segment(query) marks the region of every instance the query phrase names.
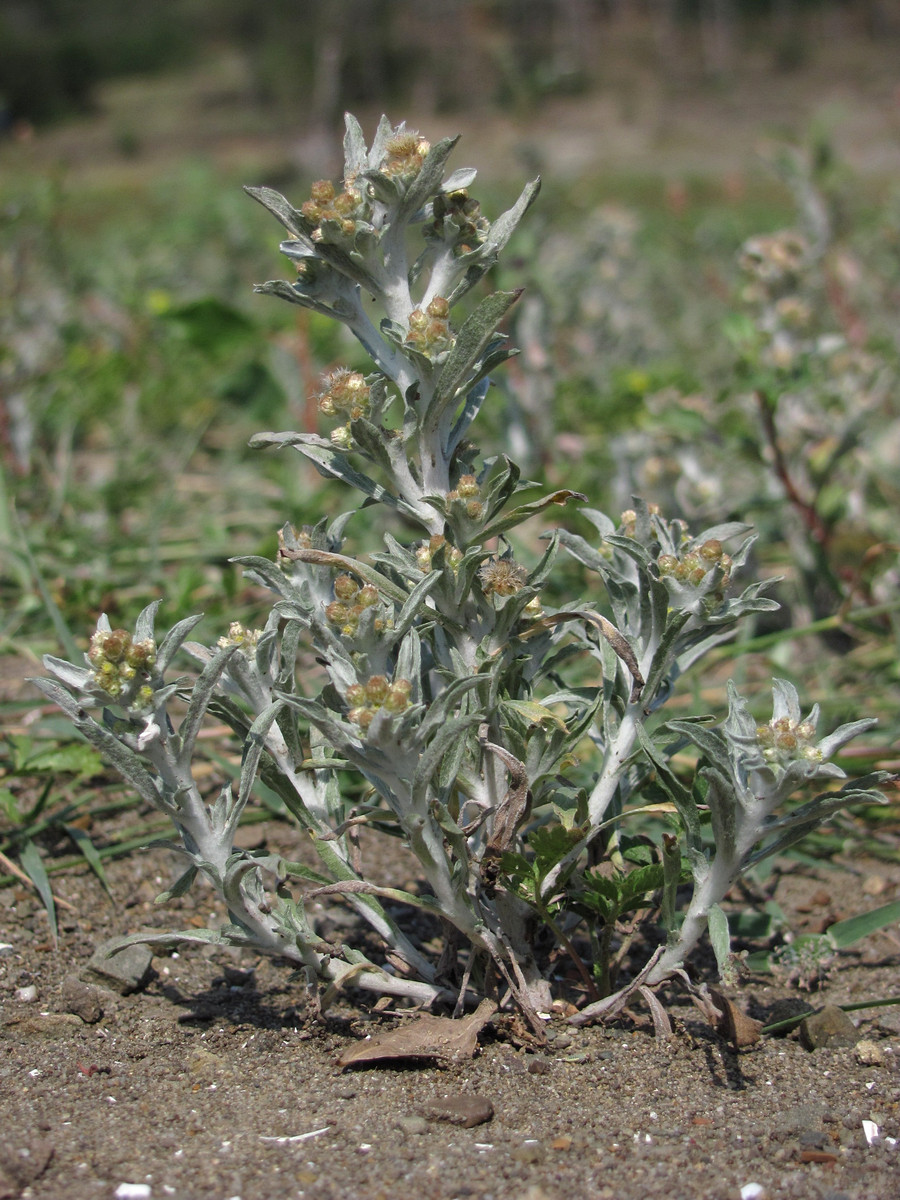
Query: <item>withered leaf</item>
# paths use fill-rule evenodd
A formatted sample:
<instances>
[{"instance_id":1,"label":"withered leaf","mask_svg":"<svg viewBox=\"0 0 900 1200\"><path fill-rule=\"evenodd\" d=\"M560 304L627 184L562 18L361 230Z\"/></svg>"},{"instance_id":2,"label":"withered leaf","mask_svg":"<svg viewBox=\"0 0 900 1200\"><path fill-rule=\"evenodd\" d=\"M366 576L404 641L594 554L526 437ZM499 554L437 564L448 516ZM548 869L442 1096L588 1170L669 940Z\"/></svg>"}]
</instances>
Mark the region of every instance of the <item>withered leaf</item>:
<instances>
[{"instance_id":1,"label":"withered leaf","mask_svg":"<svg viewBox=\"0 0 900 1200\"><path fill-rule=\"evenodd\" d=\"M711 989L709 995L720 1015L714 1017L709 1013L710 1020L717 1032L728 1040L736 1050L747 1049L759 1041L763 1023L747 1016L730 1000L719 991Z\"/></svg>"},{"instance_id":2,"label":"withered leaf","mask_svg":"<svg viewBox=\"0 0 900 1200\"><path fill-rule=\"evenodd\" d=\"M338 1064L342 1069L386 1060L429 1059L447 1063L470 1058L475 1054L479 1032L489 1022L497 1007L493 1001L483 1000L472 1014L460 1019L455 1019L423 1014L387 1033L376 1035L352 1046L339 1057Z\"/></svg>"}]
</instances>

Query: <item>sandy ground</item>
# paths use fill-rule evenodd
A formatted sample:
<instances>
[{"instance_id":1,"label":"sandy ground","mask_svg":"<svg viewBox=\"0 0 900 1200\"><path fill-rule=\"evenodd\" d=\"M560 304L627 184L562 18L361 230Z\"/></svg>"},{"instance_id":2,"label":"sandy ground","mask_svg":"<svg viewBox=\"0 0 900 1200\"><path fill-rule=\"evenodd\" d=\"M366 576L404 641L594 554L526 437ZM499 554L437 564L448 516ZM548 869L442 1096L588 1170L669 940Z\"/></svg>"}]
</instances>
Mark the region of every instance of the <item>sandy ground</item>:
<instances>
[{"instance_id":1,"label":"sandy ground","mask_svg":"<svg viewBox=\"0 0 900 1200\"><path fill-rule=\"evenodd\" d=\"M314 1018L303 984L285 964L212 948L157 957L141 990L122 996L85 973L93 949L115 934L144 927L181 928L216 918L212 893L202 890L161 909L152 900L174 875L174 858L157 849L109 865L114 905L87 872L56 876L55 888L75 909L61 911L60 951L53 950L43 909L23 885L0 889L0 1126L0 1197L84 1200L128 1195L205 1200L291 1198L366 1200L410 1194L426 1200L559 1200L570 1195L613 1200L735 1198L753 1182L770 1198L889 1200L900 1192L900 1129L900 1008L854 1012L857 1044L806 1051L796 1037L767 1038L739 1056L711 1030L683 994L665 994L676 1032L670 1043L657 1042L642 1012L610 1028L577 1029L560 1018L548 1023L548 1046L539 1052L521 1045L503 1020L486 1027L476 1059L447 1067L416 1063L341 1071L336 1058L357 1040L409 1018L372 1012L371 998L350 994L321 1021ZM789 1006L855 1002L897 993L897 939L887 930L843 954L813 993L761 976L746 978L733 996L751 1014L770 1021ZM900 891L900 869L877 862L811 871L792 865L774 892L796 930L810 929L887 901ZM469 1129L433 1119L436 1100L487 1099L494 1118ZM285 848L291 831L275 824L252 832ZM869 1146L863 1121L875 1121L882 1139ZM144 1185L149 1192L116 1192L123 1184Z\"/></svg>"}]
</instances>

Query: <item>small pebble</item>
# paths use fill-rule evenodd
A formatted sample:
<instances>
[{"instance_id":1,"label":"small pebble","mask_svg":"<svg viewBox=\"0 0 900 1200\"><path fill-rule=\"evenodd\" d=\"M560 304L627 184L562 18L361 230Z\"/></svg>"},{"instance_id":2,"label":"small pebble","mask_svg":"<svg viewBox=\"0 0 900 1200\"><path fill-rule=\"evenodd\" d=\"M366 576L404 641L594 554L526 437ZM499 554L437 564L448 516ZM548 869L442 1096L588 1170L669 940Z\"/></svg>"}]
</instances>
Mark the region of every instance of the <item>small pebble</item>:
<instances>
[{"instance_id":1,"label":"small pebble","mask_svg":"<svg viewBox=\"0 0 900 1200\"><path fill-rule=\"evenodd\" d=\"M799 1032L801 1044L810 1051L820 1048L835 1048L854 1045L858 1038L857 1030L849 1016L836 1005L826 1005L821 1011L808 1017L801 1023Z\"/></svg>"},{"instance_id":2,"label":"small pebble","mask_svg":"<svg viewBox=\"0 0 900 1200\"><path fill-rule=\"evenodd\" d=\"M139 944L131 945L107 957L107 949L111 947L115 939L98 946L84 970L85 982L97 982L123 995L140 990L150 980L152 952L148 946Z\"/></svg>"},{"instance_id":3,"label":"small pebble","mask_svg":"<svg viewBox=\"0 0 900 1200\"><path fill-rule=\"evenodd\" d=\"M871 896L878 896L884 893L887 887L887 882L885 878L877 874L873 874L866 877L862 884L862 890L864 894Z\"/></svg>"},{"instance_id":4,"label":"small pebble","mask_svg":"<svg viewBox=\"0 0 900 1200\"><path fill-rule=\"evenodd\" d=\"M858 1042L855 1047L855 1056L857 1060L861 1065L870 1066L883 1066L885 1063L885 1057L884 1052L881 1046L871 1040L863 1039Z\"/></svg>"},{"instance_id":5,"label":"small pebble","mask_svg":"<svg viewBox=\"0 0 900 1200\"><path fill-rule=\"evenodd\" d=\"M16 989L15 994L15 1001L28 1004L36 1002L38 998L38 994L37 987L33 984Z\"/></svg>"},{"instance_id":6,"label":"small pebble","mask_svg":"<svg viewBox=\"0 0 900 1200\"><path fill-rule=\"evenodd\" d=\"M397 1118L396 1123L397 1128L407 1135L421 1135L427 1132L428 1128L428 1123L424 1117L416 1115L408 1115Z\"/></svg>"},{"instance_id":7,"label":"small pebble","mask_svg":"<svg viewBox=\"0 0 900 1200\"><path fill-rule=\"evenodd\" d=\"M545 1057L541 1055L536 1055L528 1058L526 1067L527 1073L534 1075L545 1075L550 1073L552 1069L550 1061Z\"/></svg>"},{"instance_id":8,"label":"small pebble","mask_svg":"<svg viewBox=\"0 0 900 1200\"><path fill-rule=\"evenodd\" d=\"M752 1182L742 1186L740 1190L740 1200L766 1200L766 1192L762 1185Z\"/></svg>"},{"instance_id":9,"label":"small pebble","mask_svg":"<svg viewBox=\"0 0 900 1200\"><path fill-rule=\"evenodd\" d=\"M114 1193L116 1200L148 1200L151 1195L151 1187L147 1184L121 1183Z\"/></svg>"},{"instance_id":10,"label":"small pebble","mask_svg":"<svg viewBox=\"0 0 900 1200\"><path fill-rule=\"evenodd\" d=\"M427 1120L446 1122L466 1128L470 1128L490 1121L494 1114L493 1106L488 1099L474 1095L460 1094L430 1101L422 1107L422 1114Z\"/></svg>"},{"instance_id":11,"label":"small pebble","mask_svg":"<svg viewBox=\"0 0 900 1200\"><path fill-rule=\"evenodd\" d=\"M511 1152L512 1159L518 1162L530 1165L541 1163L544 1159L545 1155L545 1150L542 1144L536 1140L528 1140L520 1146L514 1148Z\"/></svg>"},{"instance_id":12,"label":"small pebble","mask_svg":"<svg viewBox=\"0 0 900 1200\"><path fill-rule=\"evenodd\" d=\"M98 990L84 983L77 976L71 975L65 979L61 991L62 1006L66 1012L79 1016L86 1024L96 1024L103 1017L103 1010L100 1003Z\"/></svg>"}]
</instances>

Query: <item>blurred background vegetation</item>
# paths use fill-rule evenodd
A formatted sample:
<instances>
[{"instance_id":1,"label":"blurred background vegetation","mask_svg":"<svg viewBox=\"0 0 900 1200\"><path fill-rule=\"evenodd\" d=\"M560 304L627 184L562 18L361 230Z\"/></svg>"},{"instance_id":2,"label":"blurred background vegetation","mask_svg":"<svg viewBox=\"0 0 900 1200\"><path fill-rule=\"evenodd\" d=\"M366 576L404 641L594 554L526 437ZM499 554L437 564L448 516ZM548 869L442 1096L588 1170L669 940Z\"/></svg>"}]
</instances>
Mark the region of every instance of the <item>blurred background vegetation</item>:
<instances>
[{"instance_id":1,"label":"blurred background vegetation","mask_svg":"<svg viewBox=\"0 0 900 1200\"><path fill-rule=\"evenodd\" d=\"M790 676L832 723L866 713L883 721L858 766L895 761L900 708L898 570L900 321L900 9L889 0L158 0L139 11L113 0L4 0L0 13L0 708L8 723L6 781L30 779L32 808L43 771L73 787L86 771L45 753L62 728L21 683L45 651L78 654L101 611L123 626L149 601L162 597L161 627L202 609L211 641L235 618L252 623L264 600L227 561L232 554L273 553L277 528L341 510L347 499L292 457L245 449L257 429L314 428L318 374L340 362L363 367L356 348L320 318L251 294L252 283L284 274L274 223L241 193L241 184L270 184L300 204L314 178L338 175L342 111L355 110L370 136L382 110L433 139L463 132L455 164L480 167L476 193L488 215L497 215L538 170L546 185L491 286L527 285L509 332L524 352L501 374L483 429L486 451L511 450L535 479L581 488L596 507L622 510L634 490L697 523L742 516L760 527L759 569L780 577L781 621L746 631L740 667L723 654L703 698L717 704L727 674ZM805 267L763 305L740 252L750 236L794 227L812 248ZM351 543L372 549L381 517L367 509L350 526ZM25 809L0 778L0 802L15 825ZM559 582L577 593L585 584L570 563Z\"/></svg>"},{"instance_id":2,"label":"blurred background vegetation","mask_svg":"<svg viewBox=\"0 0 900 1200\"><path fill-rule=\"evenodd\" d=\"M528 104L548 95L579 92L620 75L633 76L636 57L666 77L690 82L698 76L725 78L748 55L762 56L774 70L799 70L815 57L818 40L860 37L876 44L898 35L900 15L891 0L333 0L325 5L293 0L156 0L142 10L140 20L115 0L7 0L0 15L0 89L8 121L45 122L98 106L100 85L111 79L198 65L213 49L233 48L246 63L248 88L254 99L264 104L299 103L312 120L330 124L343 105L412 104L417 111L477 109L487 104Z\"/></svg>"}]
</instances>

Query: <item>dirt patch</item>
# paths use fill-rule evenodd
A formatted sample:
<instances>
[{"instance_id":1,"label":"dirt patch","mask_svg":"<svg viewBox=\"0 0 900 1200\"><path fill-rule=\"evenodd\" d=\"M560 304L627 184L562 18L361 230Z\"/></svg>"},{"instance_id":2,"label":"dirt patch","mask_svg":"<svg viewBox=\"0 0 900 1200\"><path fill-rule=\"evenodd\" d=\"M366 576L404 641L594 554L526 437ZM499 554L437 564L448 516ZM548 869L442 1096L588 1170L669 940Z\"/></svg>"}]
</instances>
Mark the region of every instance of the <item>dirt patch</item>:
<instances>
[{"instance_id":1,"label":"dirt patch","mask_svg":"<svg viewBox=\"0 0 900 1200\"><path fill-rule=\"evenodd\" d=\"M90 874L75 872L55 879L57 893L75 907L61 911L60 949L52 947L45 913L24 885L0 889L0 1124L0 1197L113 1197L122 1184L145 1185L131 1196L265 1200L274 1196L336 1200L416 1195L424 1200L457 1198L555 1200L571 1195L627 1200L649 1196L738 1198L747 1184L759 1183L767 1197L813 1200L895 1196L900 1169L900 1102L900 1008L853 1013L859 1036L875 1047L804 1050L796 1036L765 1039L749 1052L734 1054L677 991L664 996L677 1029L672 1042L656 1042L641 1013L613 1028L576 1029L560 1019L549 1022L549 1046L538 1054L515 1044L493 1025L481 1035L482 1052L471 1062L446 1067L390 1065L342 1071L336 1061L353 1041L405 1019L367 1010L365 997L349 996L322 1021L315 1018L302 980L283 964L213 948L157 957L144 990L124 996L81 979L93 951L110 936L143 927L180 928L219 919L211 892L202 890L161 909L152 900L173 878L174 858L158 850L108 865L115 907ZM751 1014L766 1020L799 1003L854 1002L897 992L896 941L888 930L842 956L817 992L807 994L769 977L750 977L732 994ZM900 892L900 869L878 863L822 871L795 868L780 881L776 896L797 929L883 903ZM491 1119L468 1127L435 1118L450 1100L450 1111L494 1113ZM876 1122L882 1139L869 1146L863 1121ZM290 837L283 825L253 836Z\"/></svg>"}]
</instances>

